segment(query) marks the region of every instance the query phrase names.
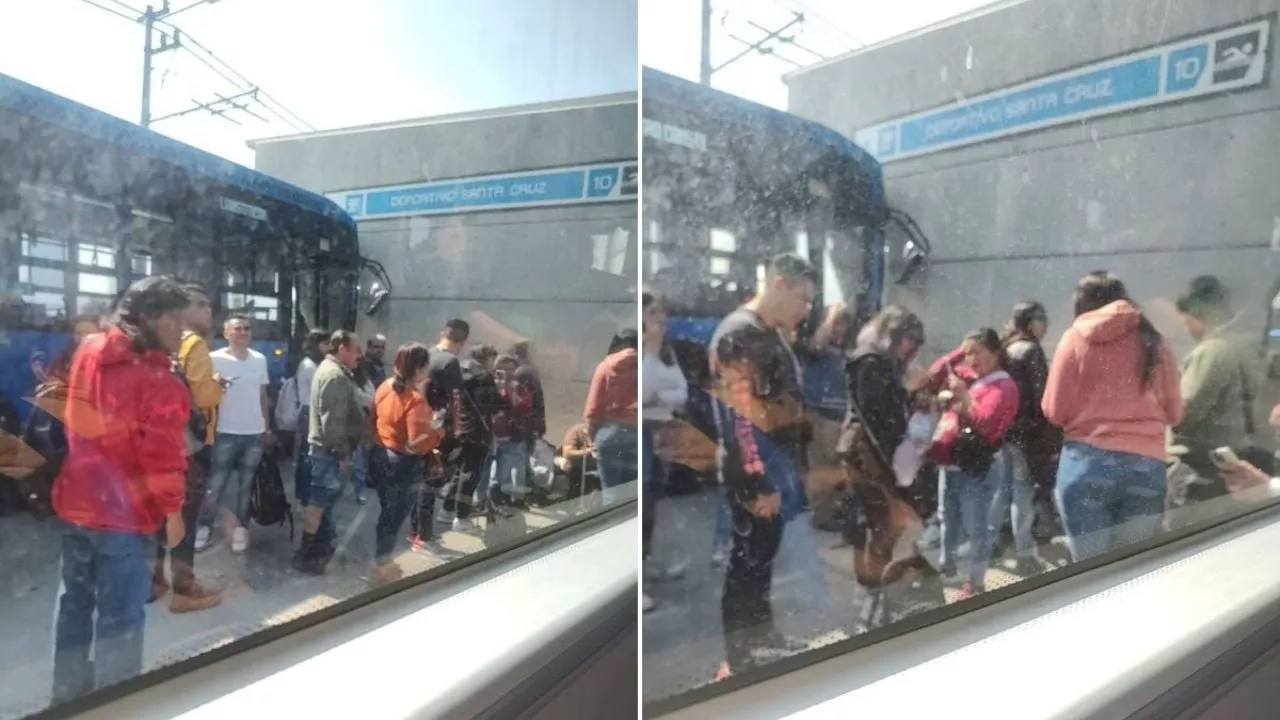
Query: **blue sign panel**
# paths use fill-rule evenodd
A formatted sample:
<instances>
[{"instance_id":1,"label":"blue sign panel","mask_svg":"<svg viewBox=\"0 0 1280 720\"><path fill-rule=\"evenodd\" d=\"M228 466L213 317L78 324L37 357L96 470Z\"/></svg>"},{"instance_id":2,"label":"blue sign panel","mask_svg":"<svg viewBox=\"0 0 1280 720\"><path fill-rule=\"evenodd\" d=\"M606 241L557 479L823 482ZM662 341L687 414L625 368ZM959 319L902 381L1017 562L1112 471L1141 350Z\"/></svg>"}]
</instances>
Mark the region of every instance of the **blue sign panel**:
<instances>
[{"instance_id":1,"label":"blue sign panel","mask_svg":"<svg viewBox=\"0 0 1280 720\"><path fill-rule=\"evenodd\" d=\"M638 168L635 162L553 169L515 174L478 177L410 185L356 190L327 194L356 219L418 215L436 215L491 210L615 201L634 199L638 192Z\"/></svg>"},{"instance_id":2,"label":"blue sign panel","mask_svg":"<svg viewBox=\"0 0 1280 720\"><path fill-rule=\"evenodd\" d=\"M1260 20L1101 62L860 130L854 140L883 162L909 158L1031 130L1262 84L1265 78L1271 20Z\"/></svg>"}]
</instances>

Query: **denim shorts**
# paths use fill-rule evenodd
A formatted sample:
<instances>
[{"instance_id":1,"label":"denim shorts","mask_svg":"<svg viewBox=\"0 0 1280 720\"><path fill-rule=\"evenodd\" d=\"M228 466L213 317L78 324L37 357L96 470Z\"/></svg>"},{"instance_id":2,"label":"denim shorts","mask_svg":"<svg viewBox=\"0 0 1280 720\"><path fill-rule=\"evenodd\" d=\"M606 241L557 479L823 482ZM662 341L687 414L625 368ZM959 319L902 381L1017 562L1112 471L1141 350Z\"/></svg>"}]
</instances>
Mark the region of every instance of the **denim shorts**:
<instances>
[{"instance_id":1,"label":"denim shorts","mask_svg":"<svg viewBox=\"0 0 1280 720\"><path fill-rule=\"evenodd\" d=\"M309 458L311 483L308 505L318 507L332 507L341 496L344 483L338 460L328 453L312 447Z\"/></svg>"}]
</instances>

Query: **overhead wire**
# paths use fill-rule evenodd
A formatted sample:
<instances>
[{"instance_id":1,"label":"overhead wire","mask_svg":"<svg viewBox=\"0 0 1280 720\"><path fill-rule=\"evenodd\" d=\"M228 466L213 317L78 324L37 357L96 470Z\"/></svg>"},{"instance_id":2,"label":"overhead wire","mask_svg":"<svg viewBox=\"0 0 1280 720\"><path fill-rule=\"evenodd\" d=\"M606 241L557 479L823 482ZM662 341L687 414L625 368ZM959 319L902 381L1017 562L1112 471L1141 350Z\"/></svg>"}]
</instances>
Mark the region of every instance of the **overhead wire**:
<instances>
[{"instance_id":1,"label":"overhead wire","mask_svg":"<svg viewBox=\"0 0 1280 720\"><path fill-rule=\"evenodd\" d=\"M136 21L144 14L144 10L138 9L131 6L130 5L119 0L107 0L110 2L129 11L129 12L134 14L132 18Z\"/></svg>"},{"instance_id":2,"label":"overhead wire","mask_svg":"<svg viewBox=\"0 0 1280 720\"><path fill-rule=\"evenodd\" d=\"M187 32L176 25L159 17L156 21L169 27L174 33L181 33L182 41L179 46L224 80L241 91L247 91L254 88L258 90L256 101L271 114L298 132L314 132L316 128L277 99L258 86ZM138 22L143 12L119 0L105 0L138 15L128 15L121 11L92 0L79 0L99 10L134 23ZM169 69L173 68L170 62Z\"/></svg>"},{"instance_id":3,"label":"overhead wire","mask_svg":"<svg viewBox=\"0 0 1280 720\"><path fill-rule=\"evenodd\" d=\"M316 128L277 99L258 86L183 29L182 33L184 45L189 44L200 51L191 53L227 81L243 90L252 87L259 87L259 103L283 121L301 132L314 132ZM165 23L176 30L180 29L170 23ZM213 64L221 65L221 70ZM232 79L229 75L233 76L239 80ZM206 56L201 58L201 53Z\"/></svg>"},{"instance_id":4,"label":"overhead wire","mask_svg":"<svg viewBox=\"0 0 1280 720\"><path fill-rule=\"evenodd\" d=\"M138 18L129 16L119 11L100 4L92 0L79 0L84 3L103 11L132 22L136 22Z\"/></svg>"}]
</instances>

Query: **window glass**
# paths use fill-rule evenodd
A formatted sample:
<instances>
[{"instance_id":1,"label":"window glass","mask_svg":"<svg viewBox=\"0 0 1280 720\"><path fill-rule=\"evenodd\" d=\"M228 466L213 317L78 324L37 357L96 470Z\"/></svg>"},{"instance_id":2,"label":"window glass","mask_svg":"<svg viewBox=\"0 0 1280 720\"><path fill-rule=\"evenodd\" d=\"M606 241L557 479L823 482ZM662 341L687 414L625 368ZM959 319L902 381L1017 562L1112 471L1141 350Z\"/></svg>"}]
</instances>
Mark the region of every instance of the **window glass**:
<instances>
[{"instance_id":1,"label":"window glass","mask_svg":"<svg viewBox=\"0 0 1280 720\"><path fill-rule=\"evenodd\" d=\"M654 435L665 490L648 504L642 685L646 708L654 716L773 674L785 657L797 668L835 642L850 650L926 623L1028 590L1173 541L1271 503L1280 412L1280 221L1267 188L1275 173L1270 140L1278 130L1274 4L1141 0L908 3L710 3L655 2L641 5L643 218L662 218L662 252L676 267L646 262L641 281L654 295L649 317L665 320L667 354L646 355L645 382L673 357L691 383L675 428ZM728 293L730 279L750 292Z\"/></svg>"},{"instance_id":2,"label":"window glass","mask_svg":"<svg viewBox=\"0 0 1280 720\"><path fill-rule=\"evenodd\" d=\"M84 292L102 295L114 295L117 291L117 281L114 276L82 272L78 274L78 287Z\"/></svg>"},{"instance_id":3,"label":"window glass","mask_svg":"<svg viewBox=\"0 0 1280 720\"><path fill-rule=\"evenodd\" d=\"M23 256L46 260L63 261L67 259L66 243L48 238L33 237L24 234L21 243Z\"/></svg>"},{"instance_id":4,"label":"window glass","mask_svg":"<svg viewBox=\"0 0 1280 720\"><path fill-rule=\"evenodd\" d=\"M77 251L77 258L80 265L85 266L111 269L115 268L115 252L113 248L101 245L88 243L79 243Z\"/></svg>"},{"instance_id":5,"label":"window glass","mask_svg":"<svg viewBox=\"0 0 1280 720\"><path fill-rule=\"evenodd\" d=\"M148 255L134 255L132 259L132 270L135 275L146 276L152 274L152 258Z\"/></svg>"},{"instance_id":6,"label":"window glass","mask_svg":"<svg viewBox=\"0 0 1280 720\"><path fill-rule=\"evenodd\" d=\"M462 4L392 0L351 5L290 0L266 2L68 0L3 7L3 28L58 27L60 50L15 30L0 43L0 558L1 718L90 710L139 675L141 688L168 675L154 672L217 650L239 651L282 627L289 632L321 610L380 607L366 601L445 575L479 554L494 557L601 514L635 519L639 496L639 176L636 0L476 0ZM68 51L127 73L84 71L65 62ZM346 688L379 696L412 689ZM507 623L500 615L459 621Z\"/></svg>"},{"instance_id":7,"label":"window glass","mask_svg":"<svg viewBox=\"0 0 1280 720\"><path fill-rule=\"evenodd\" d=\"M65 283L65 273L61 270L46 267L23 265L18 268L19 282L24 283L29 283L34 286L49 288L62 288Z\"/></svg>"}]
</instances>

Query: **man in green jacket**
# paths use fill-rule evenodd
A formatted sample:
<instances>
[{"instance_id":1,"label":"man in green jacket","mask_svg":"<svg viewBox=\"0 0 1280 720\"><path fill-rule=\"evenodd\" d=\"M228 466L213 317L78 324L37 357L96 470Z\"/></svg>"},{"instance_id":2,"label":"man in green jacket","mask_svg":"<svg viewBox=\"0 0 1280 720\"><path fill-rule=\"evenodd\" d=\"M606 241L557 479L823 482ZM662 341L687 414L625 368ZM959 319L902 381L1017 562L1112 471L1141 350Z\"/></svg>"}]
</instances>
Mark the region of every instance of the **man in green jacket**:
<instances>
[{"instance_id":1,"label":"man in green jacket","mask_svg":"<svg viewBox=\"0 0 1280 720\"><path fill-rule=\"evenodd\" d=\"M334 506L339 498L367 423L356 392L353 371L360 359L360 347L355 333L338 329L330 336L330 351L318 367L311 385L308 441L310 450L310 466L311 486L304 517L304 528L302 543L293 560L293 568L311 574L322 574L335 551L336 530L332 516Z\"/></svg>"},{"instance_id":2,"label":"man in green jacket","mask_svg":"<svg viewBox=\"0 0 1280 720\"><path fill-rule=\"evenodd\" d=\"M1195 277L1176 303L1188 332L1198 342L1182 364L1181 391L1184 407L1183 421L1172 431L1173 444L1188 448L1182 460L1206 482L1190 486L1187 501L1205 500L1227 494L1227 487L1208 454L1216 447L1230 447L1242 454L1252 446L1253 418L1252 402L1260 383L1259 355L1238 327L1239 315L1233 312L1228 290L1216 276Z\"/></svg>"}]
</instances>

